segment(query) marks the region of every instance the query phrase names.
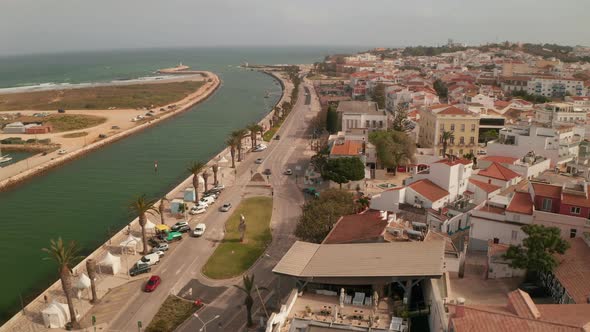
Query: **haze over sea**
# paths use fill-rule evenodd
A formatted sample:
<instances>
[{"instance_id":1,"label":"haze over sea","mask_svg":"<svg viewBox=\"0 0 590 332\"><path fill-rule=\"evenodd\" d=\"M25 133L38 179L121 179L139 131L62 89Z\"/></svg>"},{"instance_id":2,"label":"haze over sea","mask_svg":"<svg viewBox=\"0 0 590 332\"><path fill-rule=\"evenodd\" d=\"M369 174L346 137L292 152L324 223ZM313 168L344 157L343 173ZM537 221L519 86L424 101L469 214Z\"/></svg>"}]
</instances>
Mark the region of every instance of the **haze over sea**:
<instances>
[{"instance_id":1,"label":"haze over sea","mask_svg":"<svg viewBox=\"0 0 590 332\"><path fill-rule=\"evenodd\" d=\"M193 160L207 161L224 147L224 139L229 132L261 118L270 111L280 96L280 88L269 75L238 68L245 61L254 64L297 64L318 62L327 54L360 51L349 48L289 47L285 48L211 48L135 50L70 53L0 57L0 88L47 84L104 82L151 76L157 69L174 66L181 62L193 68L213 71L223 80L220 89L206 101L190 110L158 125L76 160L0 195L0 265L3 271L0 286L0 311L2 320L8 318L20 307L19 293L25 299L25 303L57 279L57 268L52 262L42 260L41 248L46 247L50 239L60 237L77 240L87 254L105 241L110 233L117 231L133 219L125 208L135 195L145 193L150 197L160 197L189 175L185 171L186 165ZM156 159L159 165L157 176L153 171L153 164ZM268 90L271 98L263 98Z\"/></svg>"}]
</instances>

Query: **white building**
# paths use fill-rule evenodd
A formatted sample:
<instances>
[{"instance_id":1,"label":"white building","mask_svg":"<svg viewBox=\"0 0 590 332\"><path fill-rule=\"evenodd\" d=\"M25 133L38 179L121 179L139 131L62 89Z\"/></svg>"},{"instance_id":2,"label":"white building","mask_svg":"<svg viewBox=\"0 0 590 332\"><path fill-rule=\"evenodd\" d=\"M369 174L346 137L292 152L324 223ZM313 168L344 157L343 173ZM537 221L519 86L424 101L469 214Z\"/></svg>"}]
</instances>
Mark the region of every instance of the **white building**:
<instances>
[{"instance_id":1,"label":"white building","mask_svg":"<svg viewBox=\"0 0 590 332\"><path fill-rule=\"evenodd\" d=\"M366 129L370 131L375 130L386 130L388 126L388 116L384 110L379 110L376 102L368 101L341 101L338 106L337 112L341 121L342 131L347 132L356 129Z\"/></svg>"},{"instance_id":2,"label":"white building","mask_svg":"<svg viewBox=\"0 0 590 332\"><path fill-rule=\"evenodd\" d=\"M575 107L573 103L548 103L543 105L541 109L536 110L535 115L535 120L542 123L556 124L557 123L585 123L586 121L587 112L582 108Z\"/></svg>"},{"instance_id":3,"label":"white building","mask_svg":"<svg viewBox=\"0 0 590 332\"><path fill-rule=\"evenodd\" d=\"M491 156L502 156L520 158L532 151L535 155L539 155L550 159L551 167L564 164L578 156L579 144L584 134L584 128L563 125L552 128L548 128L535 125L531 125L519 126L515 125L500 130L499 139L488 143L487 150L487 154Z\"/></svg>"},{"instance_id":4,"label":"white building","mask_svg":"<svg viewBox=\"0 0 590 332\"><path fill-rule=\"evenodd\" d=\"M588 96L566 96L565 99L566 102L573 103L574 107L574 109L585 112L589 112L590 110L590 97Z\"/></svg>"},{"instance_id":5,"label":"white building","mask_svg":"<svg viewBox=\"0 0 590 332\"><path fill-rule=\"evenodd\" d=\"M584 82L581 80L577 80L561 78L533 78L527 82L527 91L529 94L540 95L547 97L562 97L568 94L572 96L584 96L585 94Z\"/></svg>"}]
</instances>

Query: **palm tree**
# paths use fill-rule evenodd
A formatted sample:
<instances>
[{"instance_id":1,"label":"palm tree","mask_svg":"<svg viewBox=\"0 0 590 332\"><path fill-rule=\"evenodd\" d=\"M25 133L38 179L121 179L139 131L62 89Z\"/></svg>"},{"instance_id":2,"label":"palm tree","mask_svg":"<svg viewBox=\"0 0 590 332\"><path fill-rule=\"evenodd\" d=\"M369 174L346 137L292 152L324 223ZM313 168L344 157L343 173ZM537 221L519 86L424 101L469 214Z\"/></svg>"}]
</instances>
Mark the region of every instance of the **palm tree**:
<instances>
[{"instance_id":1,"label":"palm tree","mask_svg":"<svg viewBox=\"0 0 590 332\"><path fill-rule=\"evenodd\" d=\"M52 259L57 263L60 275L61 282L68 306L70 315L70 321L73 328L77 329L80 327L76 317L75 310L73 305L72 296L71 266L75 265L75 262L83 258L83 257L79 255L79 249L77 244L75 241L71 241L69 245L65 245L61 237L56 241L52 239L50 241L50 248L41 249L49 255L43 259Z\"/></svg>"},{"instance_id":2,"label":"palm tree","mask_svg":"<svg viewBox=\"0 0 590 332\"><path fill-rule=\"evenodd\" d=\"M196 161L193 161L187 168L188 171L192 174L193 174L193 177L192 181L195 192L195 203L198 202L199 198L198 191L198 177L199 173L203 170L206 165L205 163Z\"/></svg>"},{"instance_id":3,"label":"palm tree","mask_svg":"<svg viewBox=\"0 0 590 332\"><path fill-rule=\"evenodd\" d=\"M235 168L235 156L237 145L237 138L231 135L226 139L225 144L230 148L230 152L232 161L232 168Z\"/></svg>"},{"instance_id":4,"label":"palm tree","mask_svg":"<svg viewBox=\"0 0 590 332\"><path fill-rule=\"evenodd\" d=\"M454 139L454 132L452 131L443 131L441 137L443 148L443 153L442 157L445 158L447 149L448 141Z\"/></svg>"},{"instance_id":5,"label":"palm tree","mask_svg":"<svg viewBox=\"0 0 590 332\"><path fill-rule=\"evenodd\" d=\"M254 149L257 144L257 134L262 131L262 127L258 124L257 123L253 123L249 125L248 124L247 128L250 132L250 136L252 143L252 149Z\"/></svg>"},{"instance_id":6,"label":"palm tree","mask_svg":"<svg viewBox=\"0 0 590 332\"><path fill-rule=\"evenodd\" d=\"M160 216L161 223L162 225L165 224L164 218L165 206L165 202L169 201L168 200L168 199L164 197L160 199L160 202L158 206L158 212Z\"/></svg>"},{"instance_id":7,"label":"palm tree","mask_svg":"<svg viewBox=\"0 0 590 332\"><path fill-rule=\"evenodd\" d=\"M241 153L242 147L242 140L245 135L246 135L247 131L246 129L238 129L240 130L236 130L231 133L231 136L235 138L236 146L238 154L238 162L242 161L242 151Z\"/></svg>"},{"instance_id":8,"label":"palm tree","mask_svg":"<svg viewBox=\"0 0 590 332\"><path fill-rule=\"evenodd\" d=\"M86 267L88 274L89 279L90 277L91 285L92 299L90 302L94 304L97 300L96 286L95 282L96 276L96 263L94 259L87 259L86 263Z\"/></svg>"},{"instance_id":9,"label":"palm tree","mask_svg":"<svg viewBox=\"0 0 590 332\"><path fill-rule=\"evenodd\" d=\"M147 213L153 214L154 213L158 213L158 209L154 206L157 200L147 200L145 194L139 196L128 206L133 213L133 214L138 216L139 222L142 232L143 255L148 253L148 251L145 226L147 222Z\"/></svg>"},{"instance_id":10,"label":"palm tree","mask_svg":"<svg viewBox=\"0 0 590 332\"><path fill-rule=\"evenodd\" d=\"M217 186L218 184L218 176L219 166L218 164L214 164L213 163L212 168L214 179L214 186Z\"/></svg>"},{"instance_id":11,"label":"palm tree","mask_svg":"<svg viewBox=\"0 0 590 332\"><path fill-rule=\"evenodd\" d=\"M207 187L208 185L208 180L209 174L207 170L206 169L202 172L202 176L204 181L204 190L205 192L209 189Z\"/></svg>"},{"instance_id":12,"label":"palm tree","mask_svg":"<svg viewBox=\"0 0 590 332\"><path fill-rule=\"evenodd\" d=\"M246 306L247 314L247 326L250 327L253 325L252 316L251 312L254 301L252 294L254 290L265 290L268 288L262 287L257 287L254 282L254 274L250 277L247 275L243 275L243 287L238 285L233 285L245 293L246 297L244 301L244 305Z\"/></svg>"}]
</instances>

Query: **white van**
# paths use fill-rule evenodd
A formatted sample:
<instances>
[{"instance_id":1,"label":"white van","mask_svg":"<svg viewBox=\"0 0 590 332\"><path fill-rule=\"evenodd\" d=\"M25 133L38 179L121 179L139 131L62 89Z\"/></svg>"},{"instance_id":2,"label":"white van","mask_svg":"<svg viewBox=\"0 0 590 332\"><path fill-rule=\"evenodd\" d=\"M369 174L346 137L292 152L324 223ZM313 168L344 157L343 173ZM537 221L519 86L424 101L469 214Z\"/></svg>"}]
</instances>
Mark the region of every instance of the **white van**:
<instances>
[{"instance_id":1,"label":"white van","mask_svg":"<svg viewBox=\"0 0 590 332\"><path fill-rule=\"evenodd\" d=\"M160 259L160 255L156 253L151 253L153 254L148 254L144 256L136 263L137 265L144 264L148 264L148 266L154 265L158 263Z\"/></svg>"}]
</instances>

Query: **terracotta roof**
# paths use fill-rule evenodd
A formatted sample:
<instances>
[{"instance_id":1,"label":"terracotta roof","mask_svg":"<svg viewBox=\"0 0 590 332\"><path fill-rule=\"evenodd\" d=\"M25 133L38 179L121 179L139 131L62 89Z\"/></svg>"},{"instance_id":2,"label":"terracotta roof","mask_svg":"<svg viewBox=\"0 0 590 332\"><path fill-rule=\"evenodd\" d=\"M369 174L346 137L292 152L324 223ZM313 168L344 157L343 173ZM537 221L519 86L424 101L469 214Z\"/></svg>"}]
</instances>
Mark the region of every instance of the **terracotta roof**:
<instances>
[{"instance_id":1,"label":"terracotta roof","mask_svg":"<svg viewBox=\"0 0 590 332\"><path fill-rule=\"evenodd\" d=\"M358 156L362 151L362 142L354 140L345 140L343 144L334 144L332 148L331 155L350 156Z\"/></svg>"},{"instance_id":2,"label":"terracotta roof","mask_svg":"<svg viewBox=\"0 0 590 332\"><path fill-rule=\"evenodd\" d=\"M526 192L515 192L515 193L510 203L506 209L506 211L516 213L532 215L533 213L533 203L531 199L530 194Z\"/></svg>"},{"instance_id":3,"label":"terracotta roof","mask_svg":"<svg viewBox=\"0 0 590 332\"><path fill-rule=\"evenodd\" d=\"M479 188L487 192L488 193L490 193L502 188L502 187L491 184L486 183L478 180L473 179L469 179L469 182L473 184Z\"/></svg>"},{"instance_id":4,"label":"terracotta roof","mask_svg":"<svg viewBox=\"0 0 590 332\"><path fill-rule=\"evenodd\" d=\"M498 100L494 102L494 106L502 109L508 106L509 104L510 106L510 102Z\"/></svg>"},{"instance_id":5,"label":"terracotta roof","mask_svg":"<svg viewBox=\"0 0 590 332\"><path fill-rule=\"evenodd\" d=\"M536 307L529 294L519 289L508 293L508 308L519 316L532 319L537 319L540 317L540 313Z\"/></svg>"},{"instance_id":6,"label":"terracotta roof","mask_svg":"<svg viewBox=\"0 0 590 332\"><path fill-rule=\"evenodd\" d=\"M563 193L562 196L561 203L571 205L583 207L590 207L590 198L584 196L571 194Z\"/></svg>"},{"instance_id":7,"label":"terracotta roof","mask_svg":"<svg viewBox=\"0 0 590 332\"><path fill-rule=\"evenodd\" d=\"M468 115L473 114L470 112L454 106L451 106L437 113L437 114L446 115Z\"/></svg>"},{"instance_id":8,"label":"terracotta roof","mask_svg":"<svg viewBox=\"0 0 590 332\"><path fill-rule=\"evenodd\" d=\"M553 273L559 280L561 284L577 304L587 303L590 293L590 248L583 238L574 238L569 241L571 247L562 255L557 255L559 264L555 269Z\"/></svg>"},{"instance_id":9,"label":"terracotta roof","mask_svg":"<svg viewBox=\"0 0 590 332\"><path fill-rule=\"evenodd\" d=\"M535 195L543 196L544 197L555 198L560 199L562 190L561 186L558 186L540 183L532 183L532 185Z\"/></svg>"},{"instance_id":10,"label":"terracotta roof","mask_svg":"<svg viewBox=\"0 0 590 332\"><path fill-rule=\"evenodd\" d=\"M495 162L503 164L515 164L513 163L519 159L517 158L502 156L487 156L480 159L492 162Z\"/></svg>"},{"instance_id":11,"label":"terracotta roof","mask_svg":"<svg viewBox=\"0 0 590 332\"><path fill-rule=\"evenodd\" d=\"M437 201L442 198L449 195L449 192L435 184L427 179L422 179L411 184L407 186L412 189L422 196L433 202Z\"/></svg>"},{"instance_id":12,"label":"terracotta roof","mask_svg":"<svg viewBox=\"0 0 590 332\"><path fill-rule=\"evenodd\" d=\"M492 164L485 169L480 171L477 175L488 177L505 181L508 181L520 176L519 174L507 168L496 162L492 162Z\"/></svg>"},{"instance_id":13,"label":"terracotta roof","mask_svg":"<svg viewBox=\"0 0 590 332\"><path fill-rule=\"evenodd\" d=\"M590 304L583 303L585 304L541 304L536 306L541 315L541 318L551 321L574 325L582 327L590 322Z\"/></svg>"},{"instance_id":14,"label":"terracotta roof","mask_svg":"<svg viewBox=\"0 0 590 332\"><path fill-rule=\"evenodd\" d=\"M326 237L322 243L325 244L349 243L368 242L375 242L383 233L389 221L382 219L379 211L375 210L368 210L361 214L348 215L340 218Z\"/></svg>"},{"instance_id":15,"label":"terracotta roof","mask_svg":"<svg viewBox=\"0 0 590 332\"><path fill-rule=\"evenodd\" d=\"M582 332L582 328L557 322L550 322L542 320L520 317L511 313L481 306L463 306L464 313L461 317L451 316L451 323L454 327L454 332L470 332L474 331L483 332L512 332L516 331L521 332L567 332L571 331ZM457 309L457 305L448 305L455 308L455 313Z\"/></svg>"}]
</instances>

